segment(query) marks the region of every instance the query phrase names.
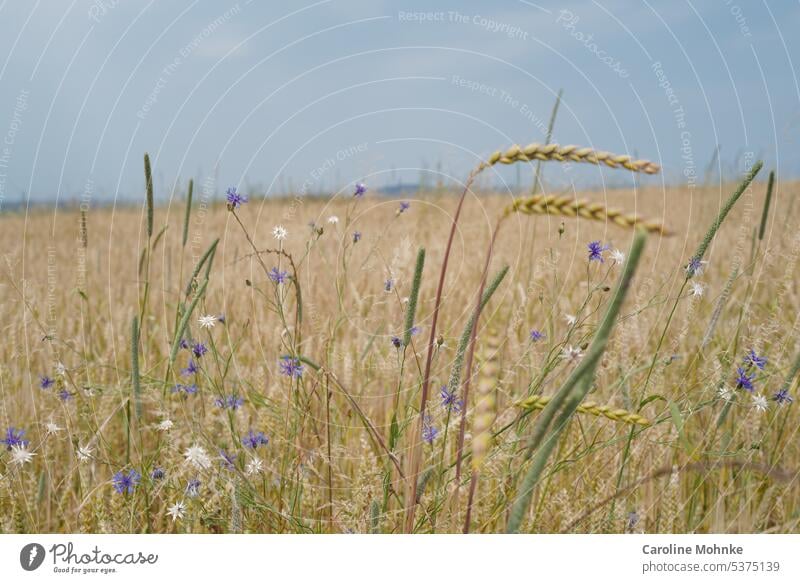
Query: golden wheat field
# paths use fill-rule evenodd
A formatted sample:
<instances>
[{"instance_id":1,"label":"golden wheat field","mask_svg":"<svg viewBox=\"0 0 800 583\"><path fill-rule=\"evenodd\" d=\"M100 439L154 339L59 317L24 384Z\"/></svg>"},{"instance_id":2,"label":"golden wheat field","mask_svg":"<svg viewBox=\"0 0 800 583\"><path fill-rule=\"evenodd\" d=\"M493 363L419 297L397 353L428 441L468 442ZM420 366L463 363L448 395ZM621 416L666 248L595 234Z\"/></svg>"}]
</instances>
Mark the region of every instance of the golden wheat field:
<instances>
[{"instance_id":1,"label":"golden wheat field","mask_svg":"<svg viewBox=\"0 0 800 583\"><path fill-rule=\"evenodd\" d=\"M347 190L329 198L285 198L213 199L195 190L189 215L185 191L161 207L100 207L36 209L0 217L2 331L0 350L0 422L5 446L0 454L0 528L5 532L376 532L591 532L797 532L800 519L798 411L791 403L796 387L799 234L795 183L776 183L764 227L765 171L744 192L700 257L693 255L738 184L546 193L634 213L669 229L671 236L623 227L601 216L574 218L561 209L511 212L529 193L468 192L454 234L435 333L431 336L439 280L460 193L424 191L399 199ZM471 343L469 322L482 292L487 299ZM501 216L487 272L483 274L493 230Z\"/></svg>"}]
</instances>

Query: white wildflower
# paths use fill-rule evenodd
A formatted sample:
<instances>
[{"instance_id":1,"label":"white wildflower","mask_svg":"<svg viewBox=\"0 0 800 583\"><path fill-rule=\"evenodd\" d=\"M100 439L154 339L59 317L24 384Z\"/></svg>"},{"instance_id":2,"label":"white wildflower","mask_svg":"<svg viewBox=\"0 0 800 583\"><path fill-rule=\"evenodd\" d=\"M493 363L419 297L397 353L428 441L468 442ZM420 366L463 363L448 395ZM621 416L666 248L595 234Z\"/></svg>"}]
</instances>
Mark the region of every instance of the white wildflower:
<instances>
[{"instance_id":1,"label":"white wildflower","mask_svg":"<svg viewBox=\"0 0 800 583\"><path fill-rule=\"evenodd\" d=\"M246 467L246 475L255 475L259 473L263 472L263 464L261 460L257 458L252 458L248 463Z\"/></svg>"},{"instance_id":2,"label":"white wildflower","mask_svg":"<svg viewBox=\"0 0 800 583\"><path fill-rule=\"evenodd\" d=\"M610 255L611 259L617 264L621 264L624 263L626 257L624 253L618 249L614 249Z\"/></svg>"},{"instance_id":3,"label":"white wildflower","mask_svg":"<svg viewBox=\"0 0 800 583\"><path fill-rule=\"evenodd\" d=\"M51 421L45 424L46 432L49 435L54 435L63 430L64 429L60 427L55 423Z\"/></svg>"},{"instance_id":4,"label":"white wildflower","mask_svg":"<svg viewBox=\"0 0 800 583\"><path fill-rule=\"evenodd\" d=\"M209 329L215 326L217 321L217 317L212 315L203 315L198 320L199 325L203 328Z\"/></svg>"},{"instance_id":5,"label":"white wildflower","mask_svg":"<svg viewBox=\"0 0 800 583\"><path fill-rule=\"evenodd\" d=\"M763 412L767 410L768 406L767 400L764 396L760 394L752 395L753 402L752 407L759 412Z\"/></svg>"},{"instance_id":6,"label":"white wildflower","mask_svg":"<svg viewBox=\"0 0 800 583\"><path fill-rule=\"evenodd\" d=\"M80 462L86 462L90 460L92 456L93 449L87 445L88 446L79 446L77 450L77 455Z\"/></svg>"},{"instance_id":7,"label":"white wildflower","mask_svg":"<svg viewBox=\"0 0 800 583\"><path fill-rule=\"evenodd\" d=\"M726 401L731 401L734 395L733 391L727 385L723 385L718 389L717 393L720 398Z\"/></svg>"},{"instance_id":8,"label":"white wildflower","mask_svg":"<svg viewBox=\"0 0 800 583\"><path fill-rule=\"evenodd\" d=\"M277 240L281 241L286 239L288 235L288 231L281 225L276 225L272 231L273 237Z\"/></svg>"},{"instance_id":9,"label":"white wildflower","mask_svg":"<svg viewBox=\"0 0 800 583\"><path fill-rule=\"evenodd\" d=\"M566 322L569 326L573 326L576 322L578 318L574 315L568 314L564 314L564 318Z\"/></svg>"},{"instance_id":10,"label":"white wildflower","mask_svg":"<svg viewBox=\"0 0 800 583\"><path fill-rule=\"evenodd\" d=\"M184 517L186 509L186 505L181 501L176 503L168 509L168 513L172 518L173 522Z\"/></svg>"},{"instance_id":11,"label":"white wildflower","mask_svg":"<svg viewBox=\"0 0 800 583\"><path fill-rule=\"evenodd\" d=\"M187 462L199 469L208 469L211 465L211 461L206 451L201 446L193 445L187 449L184 453Z\"/></svg>"},{"instance_id":12,"label":"white wildflower","mask_svg":"<svg viewBox=\"0 0 800 583\"><path fill-rule=\"evenodd\" d=\"M692 280L690 294L694 297L702 297L705 292L705 286L698 282Z\"/></svg>"},{"instance_id":13,"label":"white wildflower","mask_svg":"<svg viewBox=\"0 0 800 583\"><path fill-rule=\"evenodd\" d=\"M174 426L173 422L169 419L165 419L161 421L157 427L158 430L164 432L169 431Z\"/></svg>"},{"instance_id":14,"label":"white wildflower","mask_svg":"<svg viewBox=\"0 0 800 583\"><path fill-rule=\"evenodd\" d=\"M339 222L339 218L337 216L333 215L327 219L327 222L331 224L336 224Z\"/></svg>"},{"instance_id":15,"label":"white wildflower","mask_svg":"<svg viewBox=\"0 0 800 583\"><path fill-rule=\"evenodd\" d=\"M567 345L562 351L562 357L567 360L571 362L577 362L582 357L583 353L580 347L574 347L571 345Z\"/></svg>"},{"instance_id":16,"label":"white wildflower","mask_svg":"<svg viewBox=\"0 0 800 583\"><path fill-rule=\"evenodd\" d=\"M28 449L24 447L19 445L14 445L11 449L11 463L15 465L21 466L32 461L32 459L36 454L27 450Z\"/></svg>"},{"instance_id":17,"label":"white wildflower","mask_svg":"<svg viewBox=\"0 0 800 583\"><path fill-rule=\"evenodd\" d=\"M65 365L61 362L60 361L55 364L55 374L62 377L66 375L66 369Z\"/></svg>"}]
</instances>

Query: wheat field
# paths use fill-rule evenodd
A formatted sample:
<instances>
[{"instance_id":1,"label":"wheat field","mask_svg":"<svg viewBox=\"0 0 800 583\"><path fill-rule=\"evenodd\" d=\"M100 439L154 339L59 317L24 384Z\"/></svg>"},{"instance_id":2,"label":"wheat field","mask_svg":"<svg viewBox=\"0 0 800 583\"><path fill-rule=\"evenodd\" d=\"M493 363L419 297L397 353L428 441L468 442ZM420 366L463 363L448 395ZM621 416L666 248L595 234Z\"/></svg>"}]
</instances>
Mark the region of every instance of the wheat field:
<instances>
[{"instance_id":1,"label":"wheat field","mask_svg":"<svg viewBox=\"0 0 800 583\"><path fill-rule=\"evenodd\" d=\"M454 233L433 342L429 345L440 274L460 193L424 191L396 200L351 185L329 198L287 198L211 199L195 188L189 219L185 184L168 204L111 207L37 209L0 217L3 264L0 291L4 343L0 344L0 429L5 440L0 457L0 529L4 532L213 532L325 533L564 532L797 532L800 519L798 412L794 404L797 365L799 210L792 202L798 184L777 183L761 233L767 171L762 171L720 225L701 258L693 255L738 183L596 191L543 193L616 209L664 225L647 234L608 218L606 211L575 218L564 209L510 210L529 194L469 190ZM470 322L480 295L487 299L470 344ZM496 233L486 274L484 268L492 234Z\"/></svg>"}]
</instances>

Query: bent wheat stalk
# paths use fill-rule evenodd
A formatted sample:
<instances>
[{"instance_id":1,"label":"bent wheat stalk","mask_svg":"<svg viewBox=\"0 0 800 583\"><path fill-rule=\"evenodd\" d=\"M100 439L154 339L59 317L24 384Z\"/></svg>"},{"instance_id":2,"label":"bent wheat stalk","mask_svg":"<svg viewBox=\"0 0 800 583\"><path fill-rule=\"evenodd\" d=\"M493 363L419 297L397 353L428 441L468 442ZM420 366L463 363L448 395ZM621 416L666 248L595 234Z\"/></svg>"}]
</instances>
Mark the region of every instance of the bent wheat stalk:
<instances>
[{"instance_id":1,"label":"bent wheat stalk","mask_svg":"<svg viewBox=\"0 0 800 583\"><path fill-rule=\"evenodd\" d=\"M614 408L608 405L600 405L591 401L588 401L578 406L576 412L581 413L602 416L614 421L630 424L645 426L651 425L651 422L646 418L636 413L628 411L624 409ZM526 411L541 410L552 400L551 396L534 395L518 403L519 407Z\"/></svg>"},{"instance_id":2,"label":"bent wheat stalk","mask_svg":"<svg viewBox=\"0 0 800 583\"><path fill-rule=\"evenodd\" d=\"M644 219L632 214L626 214L616 209L610 209L599 203L562 196L538 194L516 200L504 210L504 217L516 212L528 215L552 215L603 221L608 220L619 226L626 228L634 228L640 226L650 233L656 233L667 236L673 234L662 224L657 222Z\"/></svg>"},{"instance_id":3,"label":"bent wheat stalk","mask_svg":"<svg viewBox=\"0 0 800 583\"><path fill-rule=\"evenodd\" d=\"M605 165L612 168L623 168L635 172L654 174L660 171L659 165L647 160L635 160L627 155L619 155L603 151L597 151L589 148L572 145L561 146L557 144L546 144L533 143L523 147L516 145L512 146L506 150L494 152L484 164L490 166L497 163L510 164L535 160L564 162L569 161L601 165Z\"/></svg>"}]
</instances>

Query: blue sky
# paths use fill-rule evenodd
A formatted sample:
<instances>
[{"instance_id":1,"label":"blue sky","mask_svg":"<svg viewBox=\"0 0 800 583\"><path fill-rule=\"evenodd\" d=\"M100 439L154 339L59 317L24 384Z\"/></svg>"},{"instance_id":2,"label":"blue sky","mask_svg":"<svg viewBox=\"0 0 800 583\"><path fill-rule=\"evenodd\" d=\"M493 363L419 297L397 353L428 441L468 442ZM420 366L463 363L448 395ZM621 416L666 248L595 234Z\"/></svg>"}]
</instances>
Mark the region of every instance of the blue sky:
<instances>
[{"instance_id":1,"label":"blue sky","mask_svg":"<svg viewBox=\"0 0 800 583\"><path fill-rule=\"evenodd\" d=\"M338 0L307 2L73 0L0 1L0 206L16 203L29 193L32 200L76 200L87 192L97 204L140 195L143 185L141 155L147 150L153 158L158 195L163 199L190 177L217 193L229 185L276 194L288 190L315 192L346 189L361 178L373 187L419 181L455 183L484 155L507 144L541 141L556 93L565 90L553 140L649 157L665 166L663 177L641 179L642 184L702 177L717 144L721 146L719 169L731 175L744 154L762 158L784 178L799 175L800 91L794 61L799 60L800 3L794 2L654 2L404 1ZM626 185L631 177L596 169L547 165L546 177L555 185ZM530 179L530 169L501 168L485 177L489 183L510 186Z\"/></svg>"}]
</instances>

